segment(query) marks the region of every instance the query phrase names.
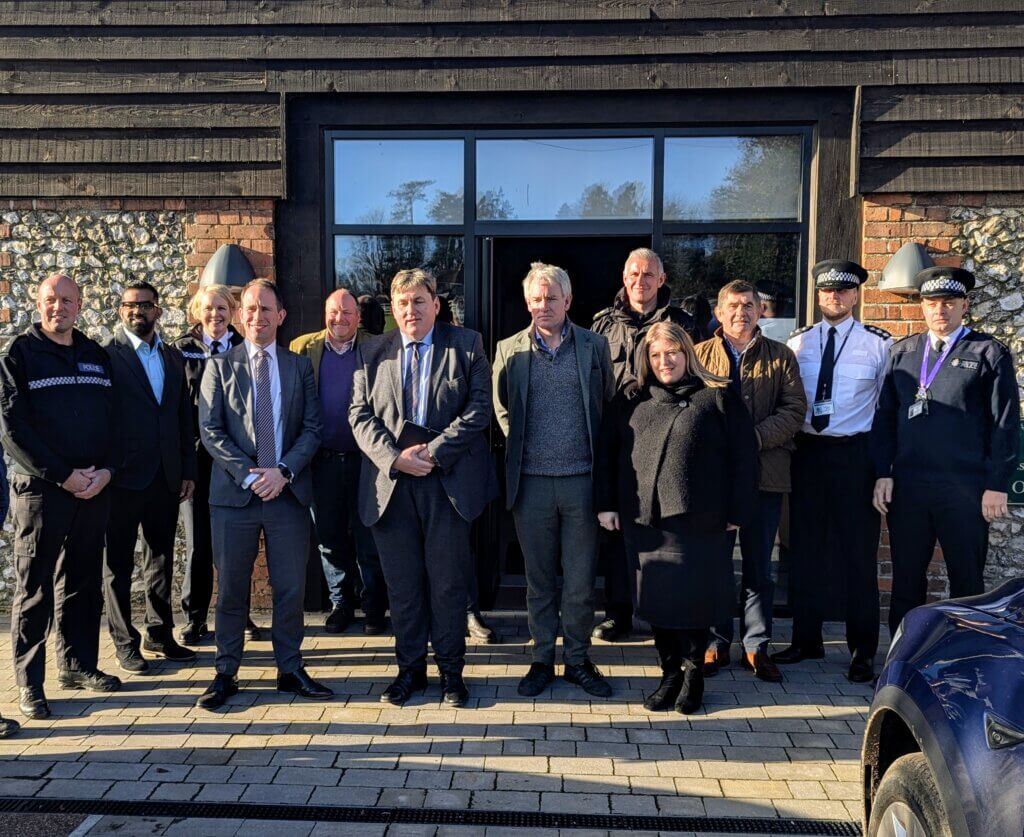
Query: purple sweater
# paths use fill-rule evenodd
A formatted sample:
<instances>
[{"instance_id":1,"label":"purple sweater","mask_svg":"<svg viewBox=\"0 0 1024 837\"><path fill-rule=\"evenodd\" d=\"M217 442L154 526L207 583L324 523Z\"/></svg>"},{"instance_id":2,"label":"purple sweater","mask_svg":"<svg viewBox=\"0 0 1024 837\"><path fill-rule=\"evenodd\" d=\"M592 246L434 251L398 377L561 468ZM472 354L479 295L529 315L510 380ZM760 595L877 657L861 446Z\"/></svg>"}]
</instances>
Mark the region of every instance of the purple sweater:
<instances>
[{"instance_id":1,"label":"purple sweater","mask_svg":"<svg viewBox=\"0 0 1024 837\"><path fill-rule=\"evenodd\" d=\"M352 393L352 385L357 353L353 348L341 356L325 346L319 369L318 385L323 421L323 429L321 447L337 451L354 452L358 450L348 419L348 414Z\"/></svg>"}]
</instances>

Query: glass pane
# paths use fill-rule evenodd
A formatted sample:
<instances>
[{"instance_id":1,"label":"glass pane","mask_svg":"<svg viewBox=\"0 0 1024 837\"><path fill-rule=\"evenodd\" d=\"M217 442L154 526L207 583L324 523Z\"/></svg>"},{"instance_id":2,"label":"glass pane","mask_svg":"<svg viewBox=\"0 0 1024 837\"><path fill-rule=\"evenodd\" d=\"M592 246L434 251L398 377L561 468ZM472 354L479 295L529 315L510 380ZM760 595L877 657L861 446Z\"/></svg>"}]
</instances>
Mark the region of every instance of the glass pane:
<instances>
[{"instance_id":1,"label":"glass pane","mask_svg":"<svg viewBox=\"0 0 1024 837\"><path fill-rule=\"evenodd\" d=\"M755 283L774 282L777 298L769 313L775 316L761 321L762 328L770 337L785 339L795 326L799 252L799 235L795 233L740 233L734 234L663 236L662 254L673 301L690 311L694 310L696 299L705 299L714 310L719 288L731 280L741 279Z\"/></svg>"},{"instance_id":2,"label":"glass pane","mask_svg":"<svg viewBox=\"0 0 1024 837\"><path fill-rule=\"evenodd\" d=\"M334 220L338 224L461 224L463 220L464 143L462 139L450 140L335 140L334 147L335 205Z\"/></svg>"},{"instance_id":3,"label":"glass pane","mask_svg":"<svg viewBox=\"0 0 1024 837\"><path fill-rule=\"evenodd\" d=\"M779 136L719 137L674 137L665 139L665 180L664 219L669 220L704 221L715 220L733 221L777 219L796 220L799 216L802 169L802 137L797 135Z\"/></svg>"},{"instance_id":4,"label":"glass pane","mask_svg":"<svg viewBox=\"0 0 1024 837\"><path fill-rule=\"evenodd\" d=\"M391 316L389 294L391 281L398 270L419 267L429 268L437 279L438 293L448 302L454 321L459 324L464 323L464 251L463 238L459 236L384 235L335 236L335 286L348 288L358 295L369 294L378 296L385 309L388 329L395 326Z\"/></svg>"},{"instance_id":5,"label":"glass pane","mask_svg":"<svg viewBox=\"0 0 1024 837\"><path fill-rule=\"evenodd\" d=\"M495 140L482 140L477 143L477 217L482 220L650 219L651 215L651 193L653 154L653 138Z\"/></svg>"}]
</instances>

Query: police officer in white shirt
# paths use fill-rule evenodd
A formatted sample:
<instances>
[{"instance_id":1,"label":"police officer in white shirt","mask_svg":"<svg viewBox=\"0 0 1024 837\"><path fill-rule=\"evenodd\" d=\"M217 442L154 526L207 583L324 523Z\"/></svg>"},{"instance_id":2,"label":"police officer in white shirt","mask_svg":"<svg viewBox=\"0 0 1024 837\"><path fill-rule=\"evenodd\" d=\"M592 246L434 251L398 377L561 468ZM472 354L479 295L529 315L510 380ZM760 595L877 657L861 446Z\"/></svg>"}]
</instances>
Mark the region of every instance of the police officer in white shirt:
<instances>
[{"instance_id":1,"label":"police officer in white shirt","mask_svg":"<svg viewBox=\"0 0 1024 837\"><path fill-rule=\"evenodd\" d=\"M792 333L787 344L797 356L809 408L802 432L798 434L792 464L790 601L793 612L793 639L790 648L771 656L777 664L824 658L822 624L825 619L844 620L851 662L847 676L853 682L871 682L880 624L876 566L881 517L871 504L875 478L868 440L892 337L884 330L858 322L853 315L867 271L854 262L827 259L812 268L822 321Z\"/></svg>"}]
</instances>

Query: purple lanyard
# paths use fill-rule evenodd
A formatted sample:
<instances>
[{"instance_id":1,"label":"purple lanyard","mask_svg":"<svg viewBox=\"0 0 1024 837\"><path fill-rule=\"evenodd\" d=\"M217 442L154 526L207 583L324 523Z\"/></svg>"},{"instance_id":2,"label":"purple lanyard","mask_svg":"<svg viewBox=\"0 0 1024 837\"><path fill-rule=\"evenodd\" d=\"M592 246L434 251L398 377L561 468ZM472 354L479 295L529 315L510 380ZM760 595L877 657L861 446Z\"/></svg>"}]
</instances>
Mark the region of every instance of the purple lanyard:
<instances>
[{"instance_id":1,"label":"purple lanyard","mask_svg":"<svg viewBox=\"0 0 1024 837\"><path fill-rule=\"evenodd\" d=\"M961 330L956 339L950 342L939 356L930 372L928 370L928 359L931 349L931 340L926 337L919 378L919 395L926 393L932 384L945 361L962 338L966 333L966 328Z\"/></svg>"}]
</instances>

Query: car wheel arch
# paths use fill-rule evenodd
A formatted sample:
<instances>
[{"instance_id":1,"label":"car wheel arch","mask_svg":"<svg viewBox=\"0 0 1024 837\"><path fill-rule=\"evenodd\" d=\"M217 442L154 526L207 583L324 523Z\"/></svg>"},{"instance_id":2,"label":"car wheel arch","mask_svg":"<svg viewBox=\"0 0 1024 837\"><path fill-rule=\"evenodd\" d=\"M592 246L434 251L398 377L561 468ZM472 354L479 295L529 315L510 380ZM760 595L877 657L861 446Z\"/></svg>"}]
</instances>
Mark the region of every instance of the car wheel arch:
<instances>
[{"instance_id":1,"label":"car wheel arch","mask_svg":"<svg viewBox=\"0 0 1024 837\"><path fill-rule=\"evenodd\" d=\"M886 769L900 756L917 751L924 754L933 773L953 834L970 834L964 810L976 807L973 798L965 806L964 793L973 796L973 790L968 787L959 787L954 783L942 744L920 708L901 688L889 685L879 690L874 699L864 738L862 753L862 765L864 788L864 822L865 834L869 822L872 803ZM884 735L894 735L892 740L882 741Z\"/></svg>"}]
</instances>

